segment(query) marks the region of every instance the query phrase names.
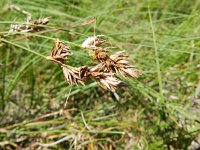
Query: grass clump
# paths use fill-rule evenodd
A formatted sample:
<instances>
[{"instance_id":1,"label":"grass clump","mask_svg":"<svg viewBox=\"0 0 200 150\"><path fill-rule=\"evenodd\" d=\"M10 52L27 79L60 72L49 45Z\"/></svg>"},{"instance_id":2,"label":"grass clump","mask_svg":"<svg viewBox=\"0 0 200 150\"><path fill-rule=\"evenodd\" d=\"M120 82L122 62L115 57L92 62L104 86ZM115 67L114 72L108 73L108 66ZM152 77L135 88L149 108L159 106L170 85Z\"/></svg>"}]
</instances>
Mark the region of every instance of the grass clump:
<instances>
[{"instance_id":1,"label":"grass clump","mask_svg":"<svg viewBox=\"0 0 200 150\"><path fill-rule=\"evenodd\" d=\"M0 12L1 16L0 23L0 64L1 72L0 77L1 81L0 92L0 146L4 149L46 148L53 149L180 149L198 149L198 137L200 128L199 121L200 114L199 109L199 64L200 60L199 45L199 3L190 1L131 1L98 1L94 3L90 1L48 1L42 0L26 1L22 0L18 1L12 0L8 1L0 1L2 8ZM110 69L116 75L118 82L126 82L127 86L119 88L111 88L111 92L99 87L98 83L89 81L84 85L75 86L68 84L64 81L63 72L60 66L64 63L61 59L68 57L72 52L74 56L67 59L67 65L75 67L103 65L104 70ZM113 66L113 61L117 62L119 57L125 59L123 63L127 63L126 58L117 51L127 51L130 64L135 64L144 74L138 79L125 78L121 73L127 75L125 71ZM90 55L97 60L92 62L82 44L87 38L94 34L93 17L97 17L95 33L105 35L108 41L106 46L99 50L98 44L89 49ZM45 59L52 47L52 41L59 37L66 44L70 46L70 52L66 50L61 57L56 57L60 65L54 65ZM42 24L38 18L45 18L51 16L49 23ZM107 45L116 47L111 55L105 49ZM13 24L11 29L21 29L10 33L10 25ZM95 41L103 44L104 40L95 39ZM82 69L86 72L89 67Z\"/></svg>"}]
</instances>

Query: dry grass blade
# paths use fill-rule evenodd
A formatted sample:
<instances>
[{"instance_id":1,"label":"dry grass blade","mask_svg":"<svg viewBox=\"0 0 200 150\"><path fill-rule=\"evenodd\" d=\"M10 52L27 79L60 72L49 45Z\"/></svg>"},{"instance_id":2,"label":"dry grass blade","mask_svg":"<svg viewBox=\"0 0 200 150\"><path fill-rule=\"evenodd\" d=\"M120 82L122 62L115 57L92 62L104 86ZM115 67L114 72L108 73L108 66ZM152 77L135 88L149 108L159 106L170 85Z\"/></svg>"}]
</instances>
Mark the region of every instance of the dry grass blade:
<instances>
[{"instance_id":1,"label":"dry grass blade","mask_svg":"<svg viewBox=\"0 0 200 150\"><path fill-rule=\"evenodd\" d=\"M85 25L90 24L96 21L96 17L94 17L90 19L83 22L81 25Z\"/></svg>"},{"instance_id":2,"label":"dry grass blade","mask_svg":"<svg viewBox=\"0 0 200 150\"><path fill-rule=\"evenodd\" d=\"M71 139L75 139L76 137L76 135L72 134L67 136L66 136L63 138L55 142L51 143L36 143L35 146L38 145L44 147L51 147L63 142L68 140Z\"/></svg>"},{"instance_id":3,"label":"dry grass blade","mask_svg":"<svg viewBox=\"0 0 200 150\"><path fill-rule=\"evenodd\" d=\"M63 26L57 27L53 27L53 29L42 30L42 31L37 32L33 33L38 35L40 34L43 34L51 32L54 32L60 30L65 30L65 28L74 28L83 26L93 23L96 19L97 18L94 18L87 20L80 24L65 25ZM33 35L28 35L24 36L25 35L18 37L12 40L13 41L18 41L26 38L31 36Z\"/></svg>"}]
</instances>

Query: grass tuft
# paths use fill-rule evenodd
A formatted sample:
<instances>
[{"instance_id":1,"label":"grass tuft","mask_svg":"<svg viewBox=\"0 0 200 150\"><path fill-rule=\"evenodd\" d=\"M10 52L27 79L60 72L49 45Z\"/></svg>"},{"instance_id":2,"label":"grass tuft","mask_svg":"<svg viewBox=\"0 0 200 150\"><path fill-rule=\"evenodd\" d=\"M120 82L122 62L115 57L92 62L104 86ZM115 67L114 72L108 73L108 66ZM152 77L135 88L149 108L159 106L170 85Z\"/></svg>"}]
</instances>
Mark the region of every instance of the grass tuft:
<instances>
[{"instance_id":1,"label":"grass tuft","mask_svg":"<svg viewBox=\"0 0 200 150\"><path fill-rule=\"evenodd\" d=\"M0 149L92 149L185 149L196 149L200 147L198 143L200 131L200 89L200 70L200 59L199 55L200 37L199 1L185 1L181 0L173 1L166 0L144 1L134 0L119 1L115 0L111 1L105 0L93 2L89 0L75 1L69 0L65 2L60 0L54 1L36 0L32 1L18 0L1 0L0 4L1 8L0 13L0 103ZM108 38L108 44L117 48L108 52L109 56L116 52L126 50L129 57L129 61L142 71L142 76L137 79L125 78L117 73L120 80L127 83L126 87L117 88L115 93L102 89L98 84L89 81L84 85L73 86L66 83L59 65L45 60L53 46L52 42L59 37L64 44L69 45L74 56L66 61L68 65L76 67L85 65L94 67L98 62L93 62L81 45L86 38L95 35L104 35ZM35 20L51 16L48 24L39 25L30 20L29 32L10 32L10 27L12 23L19 27L27 28L24 24L27 20L27 14ZM90 18L98 18L95 22ZM116 102L116 96L120 98ZM11 3L14 9L10 8Z\"/></svg>"}]
</instances>

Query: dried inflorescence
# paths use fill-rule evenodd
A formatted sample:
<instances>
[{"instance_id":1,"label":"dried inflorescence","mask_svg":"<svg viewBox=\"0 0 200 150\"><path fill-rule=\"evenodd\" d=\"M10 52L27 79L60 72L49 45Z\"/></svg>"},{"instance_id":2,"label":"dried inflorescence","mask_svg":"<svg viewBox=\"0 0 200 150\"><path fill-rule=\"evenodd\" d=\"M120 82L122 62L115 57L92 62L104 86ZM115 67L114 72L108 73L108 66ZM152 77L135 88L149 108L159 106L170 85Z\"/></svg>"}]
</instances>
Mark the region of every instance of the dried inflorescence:
<instances>
[{"instance_id":1,"label":"dried inflorescence","mask_svg":"<svg viewBox=\"0 0 200 150\"><path fill-rule=\"evenodd\" d=\"M82 77L81 79L81 68L75 68L69 67L62 65L61 67L65 77L65 80L70 84L75 84L73 83L78 84L84 84L84 81Z\"/></svg>"},{"instance_id":2,"label":"dried inflorescence","mask_svg":"<svg viewBox=\"0 0 200 150\"><path fill-rule=\"evenodd\" d=\"M91 50L95 50L100 48L101 45L107 41L102 38L105 36L101 35L97 35L97 36L88 37L82 44L81 46L82 48L86 48Z\"/></svg>"},{"instance_id":3,"label":"dried inflorescence","mask_svg":"<svg viewBox=\"0 0 200 150\"><path fill-rule=\"evenodd\" d=\"M33 32L42 31L40 30L44 29L44 25L48 24L49 22L50 17L40 18L37 20L33 20L32 17L31 13L30 13L27 11L22 9L18 6L13 4L8 4L5 6L5 10L6 9L11 11L14 10L26 16L26 21L21 23L14 23L10 25L10 32L22 32L24 33L29 32Z\"/></svg>"},{"instance_id":4,"label":"dried inflorescence","mask_svg":"<svg viewBox=\"0 0 200 150\"><path fill-rule=\"evenodd\" d=\"M119 71L121 74L127 77L128 76L135 78L138 78L141 74L141 72L133 66L129 64L128 57L127 55L123 55L125 51L121 51L119 52L118 52L110 56L110 60L114 63L112 63L114 68L115 68L115 70Z\"/></svg>"},{"instance_id":5,"label":"dried inflorescence","mask_svg":"<svg viewBox=\"0 0 200 150\"><path fill-rule=\"evenodd\" d=\"M117 87L127 85L120 80L115 77L113 73L97 72L92 72L92 73L91 77L103 88L107 90L110 90L114 92Z\"/></svg>"},{"instance_id":6,"label":"dried inflorescence","mask_svg":"<svg viewBox=\"0 0 200 150\"><path fill-rule=\"evenodd\" d=\"M135 67L129 64L128 57L127 55L124 55L125 51L121 51L114 54L110 56L108 55L107 50L106 48L102 48L101 46L107 41L103 39L101 39L102 35L96 36L90 37L83 42L84 44L85 42L84 47L82 43L82 47L86 48L93 51L93 57L101 63L102 63L102 68L106 71L111 72L109 71L114 72L118 71L123 75L127 77L128 76L130 76L134 78L138 78L141 74ZM95 42L97 41L104 41L102 42ZM93 45L90 44L92 43Z\"/></svg>"},{"instance_id":7,"label":"dried inflorescence","mask_svg":"<svg viewBox=\"0 0 200 150\"><path fill-rule=\"evenodd\" d=\"M72 56L71 50L70 52L70 47L69 47L62 42L58 39L56 39L54 45L54 47L52 48L50 56L47 57L47 59L63 64L66 59L67 61L67 59L71 54Z\"/></svg>"},{"instance_id":8,"label":"dried inflorescence","mask_svg":"<svg viewBox=\"0 0 200 150\"><path fill-rule=\"evenodd\" d=\"M137 78L142 74L133 66L129 64L128 57L127 55L124 55L125 51L121 51L109 56L108 56L106 52L105 51L103 52L98 52L96 55L98 61L101 62L104 69L105 70L109 72L111 71L112 72L116 73L117 71L119 72L126 77L131 76L129 77Z\"/></svg>"},{"instance_id":9,"label":"dried inflorescence","mask_svg":"<svg viewBox=\"0 0 200 150\"><path fill-rule=\"evenodd\" d=\"M126 84L116 77L116 72L119 72L126 77L129 76L134 78L138 78L141 74L135 67L130 65L128 60L128 56L124 55L124 51L121 51L109 56L106 48L100 47L107 41L104 39L102 39L103 35L97 35L99 36L90 37L84 41L81 47L88 49L89 49L89 51L93 53L92 57L100 62L95 66L87 67L89 66L84 66L77 68L65 65L64 62L72 54L69 47L62 42L58 39L56 39L53 49L51 51L51 55L47 57L47 59L55 62L61 65L61 67L65 77L65 80L70 84L83 84L87 81L89 80L93 80L97 82L101 87L107 90L114 92L117 87L126 85Z\"/></svg>"},{"instance_id":10,"label":"dried inflorescence","mask_svg":"<svg viewBox=\"0 0 200 150\"><path fill-rule=\"evenodd\" d=\"M30 16L28 16L26 20L26 22L19 24L11 24L10 28L10 32L35 32L39 31L43 29L42 25L45 25L49 23L49 21L50 17L42 18L41 18L37 20L32 20L32 17Z\"/></svg>"}]
</instances>

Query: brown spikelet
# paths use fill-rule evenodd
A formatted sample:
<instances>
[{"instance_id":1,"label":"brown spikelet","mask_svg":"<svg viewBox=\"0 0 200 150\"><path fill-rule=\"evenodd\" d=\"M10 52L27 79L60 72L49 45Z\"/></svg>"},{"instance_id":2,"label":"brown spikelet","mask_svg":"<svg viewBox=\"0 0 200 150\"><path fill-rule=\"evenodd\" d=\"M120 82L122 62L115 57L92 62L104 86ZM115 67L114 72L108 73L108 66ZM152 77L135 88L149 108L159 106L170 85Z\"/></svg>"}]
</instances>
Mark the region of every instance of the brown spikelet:
<instances>
[{"instance_id":1,"label":"brown spikelet","mask_svg":"<svg viewBox=\"0 0 200 150\"><path fill-rule=\"evenodd\" d=\"M28 16L27 19L27 21L21 24L11 24L10 28L10 32L33 32L40 31L45 27L40 26L42 25L45 25L49 23L49 21L50 17L43 18L36 20L32 20L31 16Z\"/></svg>"},{"instance_id":2,"label":"brown spikelet","mask_svg":"<svg viewBox=\"0 0 200 150\"><path fill-rule=\"evenodd\" d=\"M109 72L114 72L119 71L122 75L127 76L133 77L134 78L138 78L141 74L135 67L130 65L128 60L128 56L124 55L123 55L125 51L121 51L114 54L110 56L109 57L105 50L96 50L95 53L96 58L100 63L101 61L101 70L103 69L104 71Z\"/></svg>"},{"instance_id":3,"label":"brown spikelet","mask_svg":"<svg viewBox=\"0 0 200 150\"><path fill-rule=\"evenodd\" d=\"M118 79L111 76L106 76L103 78L104 77L96 79L99 85L103 88L107 90L109 90L113 92L114 92L117 87L119 87L119 86L122 82Z\"/></svg>"},{"instance_id":4,"label":"brown spikelet","mask_svg":"<svg viewBox=\"0 0 200 150\"><path fill-rule=\"evenodd\" d=\"M30 21L30 24L37 25L45 25L49 23L49 21L50 17L45 17L47 18L41 18L37 20Z\"/></svg>"},{"instance_id":5,"label":"brown spikelet","mask_svg":"<svg viewBox=\"0 0 200 150\"><path fill-rule=\"evenodd\" d=\"M90 68L90 77L94 80L103 88L107 90L109 90L113 92L114 92L116 88L120 86L125 85L125 83L113 76L116 74L111 72L106 72L103 70L102 69L103 66L102 65L101 67L102 63L100 64Z\"/></svg>"},{"instance_id":6,"label":"brown spikelet","mask_svg":"<svg viewBox=\"0 0 200 150\"><path fill-rule=\"evenodd\" d=\"M116 72L119 71L122 75L127 76L133 77L134 78L138 78L141 74L135 67L130 65L128 60L128 56L124 55L124 51L121 51L116 53L109 56L107 52L106 48L102 48L101 45L105 42L107 42L105 40L101 39L101 35L96 36L90 37L83 42L82 47L86 48L93 52L94 59L98 60L99 64L96 65L91 67L85 66L84 66L77 68L65 65L64 62L72 54L69 47L63 43L58 39L56 39L54 46L51 51L51 55L47 57L47 59L55 62L61 65L62 70L66 81L70 84L83 84L90 79L95 81L103 88L107 90L109 90L115 93L116 88L119 87L126 85L126 84L119 79L116 75Z\"/></svg>"},{"instance_id":7,"label":"brown spikelet","mask_svg":"<svg viewBox=\"0 0 200 150\"><path fill-rule=\"evenodd\" d=\"M61 62L59 63L63 63L65 59L66 60L71 54L72 56L72 54L69 47L62 42L58 39L56 39L54 45L54 47L52 48L50 56L47 57L47 59L51 60L58 63Z\"/></svg>"},{"instance_id":8,"label":"brown spikelet","mask_svg":"<svg viewBox=\"0 0 200 150\"><path fill-rule=\"evenodd\" d=\"M115 91L115 89L121 85L124 85L124 83L120 80L116 78L112 75L115 75L112 73L96 72L91 72L91 78L95 80L101 87L107 90L109 90L113 92Z\"/></svg>"},{"instance_id":9,"label":"brown spikelet","mask_svg":"<svg viewBox=\"0 0 200 150\"><path fill-rule=\"evenodd\" d=\"M70 67L70 68L65 66L61 66L61 68L62 68L65 79L69 84L84 84L83 78L80 77L80 68L74 68Z\"/></svg>"},{"instance_id":10,"label":"brown spikelet","mask_svg":"<svg viewBox=\"0 0 200 150\"><path fill-rule=\"evenodd\" d=\"M89 66L83 66L79 68L79 77L84 81L88 80L88 79L90 76L90 71L88 67Z\"/></svg>"},{"instance_id":11,"label":"brown spikelet","mask_svg":"<svg viewBox=\"0 0 200 150\"><path fill-rule=\"evenodd\" d=\"M106 51L104 50L96 50L95 53L96 59L100 62L104 62L109 59L109 57Z\"/></svg>"},{"instance_id":12,"label":"brown spikelet","mask_svg":"<svg viewBox=\"0 0 200 150\"><path fill-rule=\"evenodd\" d=\"M140 75L141 77L141 75L140 71L135 68L135 67L130 65L128 60L128 56L123 55L125 51L122 51L118 52L110 56L110 59L114 68L115 68L115 70L119 71L122 75L126 76L130 76L134 78L138 78Z\"/></svg>"},{"instance_id":13,"label":"brown spikelet","mask_svg":"<svg viewBox=\"0 0 200 150\"><path fill-rule=\"evenodd\" d=\"M86 48L91 50L95 50L99 49L102 44L106 42L107 41L102 38L105 36L101 35L97 35L95 36L89 37L83 42L81 46L82 48Z\"/></svg>"}]
</instances>

